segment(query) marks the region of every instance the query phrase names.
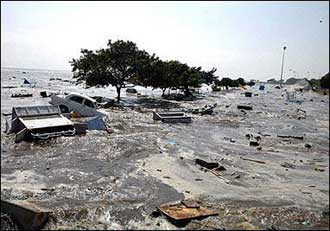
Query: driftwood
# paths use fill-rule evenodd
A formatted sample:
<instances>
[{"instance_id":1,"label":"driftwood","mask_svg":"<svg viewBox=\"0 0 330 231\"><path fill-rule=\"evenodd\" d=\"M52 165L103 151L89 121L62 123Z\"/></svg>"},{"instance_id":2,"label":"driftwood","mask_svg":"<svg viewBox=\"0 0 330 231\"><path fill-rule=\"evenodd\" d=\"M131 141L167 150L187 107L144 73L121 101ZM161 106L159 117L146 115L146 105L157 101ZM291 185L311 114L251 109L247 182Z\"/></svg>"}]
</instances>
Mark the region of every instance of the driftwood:
<instances>
[{"instance_id":1,"label":"driftwood","mask_svg":"<svg viewBox=\"0 0 330 231\"><path fill-rule=\"evenodd\" d=\"M249 158L240 157L241 159L254 162L264 164L266 164L266 162L258 160L248 159Z\"/></svg>"}]
</instances>

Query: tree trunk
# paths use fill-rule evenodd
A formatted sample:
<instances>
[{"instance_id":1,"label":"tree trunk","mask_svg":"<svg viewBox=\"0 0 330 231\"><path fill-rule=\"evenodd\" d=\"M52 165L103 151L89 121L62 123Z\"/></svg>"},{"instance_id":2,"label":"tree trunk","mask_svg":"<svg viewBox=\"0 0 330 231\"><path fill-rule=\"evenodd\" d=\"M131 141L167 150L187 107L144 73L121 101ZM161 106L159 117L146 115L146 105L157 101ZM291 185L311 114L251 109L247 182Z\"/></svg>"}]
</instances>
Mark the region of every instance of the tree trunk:
<instances>
[{"instance_id":1,"label":"tree trunk","mask_svg":"<svg viewBox=\"0 0 330 231\"><path fill-rule=\"evenodd\" d=\"M117 95L117 100L119 103L120 99L121 87L116 87Z\"/></svg>"}]
</instances>

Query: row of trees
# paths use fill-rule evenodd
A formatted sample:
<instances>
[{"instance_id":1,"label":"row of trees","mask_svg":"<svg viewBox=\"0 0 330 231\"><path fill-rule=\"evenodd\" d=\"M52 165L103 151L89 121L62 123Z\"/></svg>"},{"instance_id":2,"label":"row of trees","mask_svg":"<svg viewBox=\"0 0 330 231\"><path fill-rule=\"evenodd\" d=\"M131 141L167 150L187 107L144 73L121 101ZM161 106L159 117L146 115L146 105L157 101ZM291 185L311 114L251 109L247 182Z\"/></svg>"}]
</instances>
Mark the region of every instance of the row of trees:
<instances>
[{"instance_id":1,"label":"row of trees","mask_svg":"<svg viewBox=\"0 0 330 231\"><path fill-rule=\"evenodd\" d=\"M106 49L102 49L94 51L85 49L81 49L81 55L79 59L73 59L69 62L73 68L74 77L78 82L85 82L87 86L106 86L111 85L115 87L117 91L117 99L119 102L121 89L128 83L138 84L146 87L161 88L164 94L165 90L169 88L175 88L183 90L186 96L191 95L190 87L200 87L202 83L211 84L218 79L214 74L216 71L215 67L209 71L203 71L201 67L191 67L178 61L162 61L155 54L151 55L144 50L140 50L134 42L120 40L113 42L109 40Z\"/></svg>"},{"instance_id":2,"label":"row of trees","mask_svg":"<svg viewBox=\"0 0 330 231\"><path fill-rule=\"evenodd\" d=\"M227 90L230 87L236 87L243 86L247 85L252 86L255 84L253 81L251 81L247 83L245 81L243 78L234 79L234 80L227 77L223 78L221 80L217 79L214 82L213 90L220 90L219 86L220 87L224 86Z\"/></svg>"}]
</instances>

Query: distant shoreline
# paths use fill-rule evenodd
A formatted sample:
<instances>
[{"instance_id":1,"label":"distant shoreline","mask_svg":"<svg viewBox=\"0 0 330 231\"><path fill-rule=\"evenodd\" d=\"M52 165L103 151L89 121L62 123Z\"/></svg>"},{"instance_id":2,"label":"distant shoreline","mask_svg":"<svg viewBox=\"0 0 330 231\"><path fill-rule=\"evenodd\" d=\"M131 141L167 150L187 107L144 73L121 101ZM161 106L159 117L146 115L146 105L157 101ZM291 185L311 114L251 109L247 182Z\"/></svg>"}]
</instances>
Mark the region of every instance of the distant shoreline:
<instances>
[{"instance_id":1,"label":"distant shoreline","mask_svg":"<svg viewBox=\"0 0 330 231\"><path fill-rule=\"evenodd\" d=\"M50 69L34 68L30 68L14 67L1 67L1 69L11 69L26 70L34 70L49 71L58 71L67 72L71 72L71 70L66 70L54 69Z\"/></svg>"}]
</instances>

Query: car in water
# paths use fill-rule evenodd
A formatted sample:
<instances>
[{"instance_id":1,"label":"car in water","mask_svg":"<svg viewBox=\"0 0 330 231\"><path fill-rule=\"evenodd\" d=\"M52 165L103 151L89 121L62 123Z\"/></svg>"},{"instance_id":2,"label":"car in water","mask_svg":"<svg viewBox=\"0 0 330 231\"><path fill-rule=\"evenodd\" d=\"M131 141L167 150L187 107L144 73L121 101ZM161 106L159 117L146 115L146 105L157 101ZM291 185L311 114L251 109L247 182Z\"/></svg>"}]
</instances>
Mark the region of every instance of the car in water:
<instances>
[{"instance_id":1,"label":"car in water","mask_svg":"<svg viewBox=\"0 0 330 231\"><path fill-rule=\"evenodd\" d=\"M84 117L91 117L95 116L108 117L108 113L104 110L100 108L96 100L87 96L77 93L70 93L70 94L62 96L63 95L57 95L53 94L49 97L51 98L49 103L56 106L60 106L59 107L62 113L66 113L75 112Z\"/></svg>"}]
</instances>

